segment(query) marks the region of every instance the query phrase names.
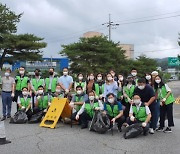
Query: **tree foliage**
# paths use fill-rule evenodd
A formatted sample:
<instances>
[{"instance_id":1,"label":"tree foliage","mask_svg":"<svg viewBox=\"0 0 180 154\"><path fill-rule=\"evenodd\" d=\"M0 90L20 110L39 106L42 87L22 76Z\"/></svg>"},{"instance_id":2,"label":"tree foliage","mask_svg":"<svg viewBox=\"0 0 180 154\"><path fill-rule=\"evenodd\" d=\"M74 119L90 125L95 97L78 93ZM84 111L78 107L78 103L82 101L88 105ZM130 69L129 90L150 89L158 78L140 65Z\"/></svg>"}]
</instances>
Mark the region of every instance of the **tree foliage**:
<instances>
[{"instance_id":1,"label":"tree foliage","mask_svg":"<svg viewBox=\"0 0 180 154\"><path fill-rule=\"evenodd\" d=\"M68 45L62 45L63 49L60 53L61 55L66 56L70 59L70 69L71 69L73 73L77 73L81 72L86 73L92 72L96 73L100 72L105 73L112 69L118 73L123 73L121 74L128 75L130 72L131 68L135 68L134 67L138 69L138 74L143 75L144 75L144 72L153 71L151 70L156 70L156 61L145 57L146 56L141 56L136 59L138 60L129 60L124 56L125 51L120 48L117 43L111 42L113 41L108 41L106 37L100 36L101 37L84 38L80 38L79 42L70 44Z\"/></svg>"},{"instance_id":2,"label":"tree foliage","mask_svg":"<svg viewBox=\"0 0 180 154\"><path fill-rule=\"evenodd\" d=\"M41 41L44 39L31 34L16 34L17 28L17 23L20 22L20 18L22 14L17 15L13 12L5 5L0 4L0 56L1 54L0 61L0 68L2 68L4 62L8 62L12 64L14 62L18 60L23 60L33 61L40 60L42 57L42 51L39 49L46 47L46 43Z\"/></svg>"},{"instance_id":3,"label":"tree foliage","mask_svg":"<svg viewBox=\"0 0 180 154\"><path fill-rule=\"evenodd\" d=\"M125 59L124 52L116 43L108 41L106 37L100 36L101 37L84 38L80 38L79 42L68 45L62 45L63 49L64 50L60 53L65 56L67 56L70 60L71 66L71 70L76 73L81 72L87 72L85 73L94 72L106 72L112 68L116 71L120 70L122 69L124 64L128 61Z\"/></svg>"}]
</instances>

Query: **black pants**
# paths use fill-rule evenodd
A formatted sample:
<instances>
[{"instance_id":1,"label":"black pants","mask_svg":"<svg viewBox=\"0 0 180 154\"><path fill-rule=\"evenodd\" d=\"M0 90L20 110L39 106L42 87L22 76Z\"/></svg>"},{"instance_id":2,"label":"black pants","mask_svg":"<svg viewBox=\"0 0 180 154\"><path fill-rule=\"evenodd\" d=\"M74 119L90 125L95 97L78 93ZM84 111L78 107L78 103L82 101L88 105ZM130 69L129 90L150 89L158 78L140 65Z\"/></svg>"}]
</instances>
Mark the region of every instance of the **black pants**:
<instances>
[{"instance_id":1,"label":"black pants","mask_svg":"<svg viewBox=\"0 0 180 154\"><path fill-rule=\"evenodd\" d=\"M165 125L165 119L167 113L168 125L170 127L174 126L173 115L173 103L170 104L161 106L160 109L160 127L162 127L162 129Z\"/></svg>"},{"instance_id":2,"label":"black pants","mask_svg":"<svg viewBox=\"0 0 180 154\"><path fill-rule=\"evenodd\" d=\"M142 122L138 120L132 121L131 122L130 117L127 118L127 123L130 125L137 123L142 123ZM144 126L143 129L144 134L146 134L146 132L148 132L150 125L148 122L145 128Z\"/></svg>"},{"instance_id":3,"label":"black pants","mask_svg":"<svg viewBox=\"0 0 180 154\"><path fill-rule=\"evenodd\" d=\"M15 97L14 95L13 101L16 102L17 106L17 112L19 108L19 107L17 103L18 98L22 93L22 91L16 90L15 93Z\"/></svg>"},{"instance_id":4,"label":"black pants","mask_svg":"<svg viewBox=\"0 0 180 154\"><path fill-rule=\"evenodd\" d=\"M121 128L123 123L125 122L125 117L123 116L119 117L121 118L116 119L115 123L116 122L118 126L118 128ZM115 117L112 117L108 115L107 116L109 117L110 121ZM114 126L113 125L112 121L110 127Z\"/></svg>"},{"instance_id":5,"label":"black pants","mask_svg":"<svg viewBox=\"0 0 180 154\"><path fill-rule=\"evenodd\" d=\"M35 98L34 100L35 95L36 94L32 93L32 109L34 112L35 104Z\"/></svg>"},{"instance_id":6,"label":"black pants","mask_svg":"<svg viewBox=\"0 0 180 154\"><path fill-rule=\"evenodd\" d=\"M127 119L129 116L130 107L130 103L126 103L124 100L123 106L124 104L125 108L123 112L124 117Z\"/></svg>"},{"instance_id":7,"label":"black pants","mask_svg":"<svg viewBox=\"0 0 180 154\"><path fill-rule=\"evenodd\" d=\"M28 118L29 121L32 116L32 114L33 114L31 109L29 109L26 113L26 114Z\"/></svg>"},{"instance_id":8,"label":"black pants","mask_svg":"<svg viewBox=\"0 0 180 154\"><path fill-rule=\"evenodd\" d=\"M81 123L81 125L89 126L88 125L88 121L91 121L93 119L85 112L83 112L80 116L79 118Z\"/></svg>"}]
</instances>

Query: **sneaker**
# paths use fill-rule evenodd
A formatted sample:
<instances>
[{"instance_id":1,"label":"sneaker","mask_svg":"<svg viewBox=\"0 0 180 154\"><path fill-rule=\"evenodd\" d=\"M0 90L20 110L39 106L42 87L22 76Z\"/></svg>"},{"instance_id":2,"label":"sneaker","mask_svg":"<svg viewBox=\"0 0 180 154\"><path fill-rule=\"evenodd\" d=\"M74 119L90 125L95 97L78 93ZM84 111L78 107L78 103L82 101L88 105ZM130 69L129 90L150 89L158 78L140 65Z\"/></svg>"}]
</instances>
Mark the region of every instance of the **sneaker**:
<instances>
[{"instance_id":1,"label":"sneaker","mask_svg":"<svg viewBox=\"0 0 180 154\"><path fill-rule=\"evenodd\" d=\"M149 132L150 134L154 134L154 132L153 128L149 128Z\"/></svg>"},{"instance_id":2,"label":"sneaker","mask_svg":"<svg viewBox=\"0 0 180 154\"><path fill-rule=\"evenodd\" d=\"M156 129L156 131L161 132L163 131L163 127L160 127Z\"/></svg>"},{"instance_id":3,"label":"sneaker","mask_svg":"<svg viewBox=\"0 0 180 154\"><path fill-rule=\"evenodd\" d=\"M172 131L170 127L167 127L164 131L164 133L171 133Z\"/></svg>"},{"instance_id":4,"label":"sneaker","mask_svg":"<svg viewBox=\"0 0 180 154\"><path fill-rule=\"evenodd\" d=\"M0 120L3 121L7 118L4 116L2 116L4 117Z\"/></svg>"},{"instance_id":5,"label":"sneaker","mask_svg":"<svg viewBox=\"0 0 180 154\"><path fill-rule=\"evenodd\" d=\"M11 115L7 115L7 118L11 118Z\"/></svg>"}]
</instances>

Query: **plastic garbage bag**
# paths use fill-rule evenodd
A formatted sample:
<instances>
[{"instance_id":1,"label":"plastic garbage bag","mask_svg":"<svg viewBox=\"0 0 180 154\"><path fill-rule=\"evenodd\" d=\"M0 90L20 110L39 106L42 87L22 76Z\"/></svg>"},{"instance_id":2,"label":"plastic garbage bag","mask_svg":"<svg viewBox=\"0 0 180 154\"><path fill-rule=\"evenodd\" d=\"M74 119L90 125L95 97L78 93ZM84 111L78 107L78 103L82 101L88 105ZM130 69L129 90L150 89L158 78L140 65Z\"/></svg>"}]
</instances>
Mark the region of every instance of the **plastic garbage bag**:
<instances>
[{"instance_id":1,"label":"plastic garbage bag","mask_svg":"<svg viewBox=\"0 0 180 154\"><path fill-rule=\"evenodd\" d=\"M14 116L10 119L10 123L21 124L26 123L28 120L27 116L25 112L26 111L21 111L21 110L17 112L16 112Z\"/></svg>"}]
</instances>

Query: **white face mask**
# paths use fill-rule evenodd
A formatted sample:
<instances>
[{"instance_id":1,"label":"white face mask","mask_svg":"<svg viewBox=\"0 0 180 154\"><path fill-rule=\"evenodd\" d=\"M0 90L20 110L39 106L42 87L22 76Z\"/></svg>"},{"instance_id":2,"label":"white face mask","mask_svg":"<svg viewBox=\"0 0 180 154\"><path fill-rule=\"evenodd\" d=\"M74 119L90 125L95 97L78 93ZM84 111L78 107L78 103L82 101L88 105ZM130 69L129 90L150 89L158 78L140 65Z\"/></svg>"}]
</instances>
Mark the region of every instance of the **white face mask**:
<instances>
[{"instance_id":1,"label":"white face mask","mask_svg":"<svg viewBox=\"0 0 180 154\"><path fill-rule=\"evenodd\" d=\"M79 95L83 92L80 90L78 90L77 93Z\"/></svg>"},{"instance_id":2,"label":"white face mask","mask_svg":"<svg viewBox=\"0 0 180 154\"><path fill-rule=\"evenodd\" d=\"M130 73L133 75L131 76L136 76L138 74L135 72Z\"/></svg>"},{"instance_id":3,"label":"white face mask","mask_svg":"<svg viewBox=\"0 0 180 154\"><path fill-rule=\"evenodd\" d=\"M113 102L114 104L114 98L110 98L109 100L108 98L108 102L112 104Z\"/></svg>"},{"instance_id":4,"label":"white face mask","mask_svg":"<svg viewBox=\"0 0 180 154\"><path fill-rule=\"evenodd\" d=\"M22 93L25 97L26 95L27 97L28 93L27 91L23 91Z\"/></svg>"},{"instance_id":5,"label":"white face mask","mask_svg":"<svg viewBox=\"0 0 180 154\"><path fill-rule=\"evenodd\" d=\"M119 80L122 81L123 81L123 77L120 77Z\"/></svg>"},{"instance_id":6,"label":"white face mask","mask_svg":"<svg viewBox=\"0 0 180 154\"><path fill-rule=\"evenodd\" d=\"M141 101L139 100L141 99L134 99L134 101L133 101L135 105L139 105Z\"/></svg>"},{"instance_id":7,"label":"white face mask","mask_svg":"<svg viewBox=\"0 0 180 154\"><path fill-rule=\"evenodd\" d=\"M158 85L161 81L162 80L155 80L155 81Z\"/></svg>"},{"instance_id":8,"label":"white face mask","mask_svg":"<svg viewBox=\"0 0 180 154\"><path fill-rule=\"evenodd\" d=\"M38 90L38 94L43 94L43 90Z\"/></svg>"},{"instance_id":9,"label":"white face mask","mask_svg":"<svg viewBox=\"0 0 180 154\"><path fill-rule=\"evenodd\" d=\"M97 80L100 81L102 80L102 77L97 77Z\"/></svg>"},{"instance_id":10,"label":"white face mask","mask_svg":"<svg viewBox=\"0 0 180 154\"><path fill-rule=\"evenodd\" d=\"M65 71L64 70L63 75L67 76L65 75L68 75L68 72Z\"/></svg>"},{"instance_id":11,"label":"white face mask","mask_svg":"<svg viewBox=\"0 0 180 154\"><path fill-rule=\"evenodd\" d=\"M19 72L22 76L24 73L24 71L19 71Z\"/></svg>"},{"instance_id":12,"label":"white face mask","mask_svg":"<svg viewBox=\"0 0 180 154\"><path fill-rule=\"evenodd\" d=\"M91 101L94 100L95 97L93 96L89 96L89 100Z\"/></svg>"},{"instance_id":13,"label":"white face mask","mask_svg":"<svg viewBox=\"0 0 180 154\"><path fill-rule=\"evenodd\" d=\"M149 76L148 74L145 78L148 80L152 79L151 78L150 74Z\"/></svg>"},{"instance_id":14,"label":"white face mask","mask_svg":"<svg viewBox=\"0 0 180 154\"><path fill-rule=\"evenodd\" d=\"M106 80L111 81L113 78L111 76L106 78L108 79Z\"/></svg>"},{"instance_id":15,"label":"white face mask","mask_svg":"<svg viewBox=\"0 0 180 154\"><path fill-rule=\"evenodd\" d=\"M5 76L8 77L10 76L10 73L9 72L5 72Z\"/></svg>"},{"instance_id":16,"label":"white face mask","mask_svg":"<svg viewBox=\"0 0 180 154\"><path fill-rule=\"evenodd\" d=\"M138 86L139 89L142 90L146 87L144 86Z\"/></svg>"},{"instance_id":17,"label":"white face mask","mask_svg":"<svg viewBox=\"0 0 180 154\"><path fill-rule=\"evenodd\" d=\"M56 92L59 93L62 91L60 89L56 89Z\"/></svg>"},{"instance_id":18,"label":"white face mask","mask_svg":"<svg viewBox=\"0 0 180 154\"><path fill-rule=\"evenodd\" d=\"M90 81L91 80L94 80L94 76L89 76Z\"/></svg>"},{"instance_id":19,"label":"white face mask","mask_svg":"<svg viewBox=\"0 0 180 154\"><path fill-rule=\"evenodd\" d=\"M84 78L81 76L77 78L80 80L82 80Z\"/></svg>"}]
</instances>

